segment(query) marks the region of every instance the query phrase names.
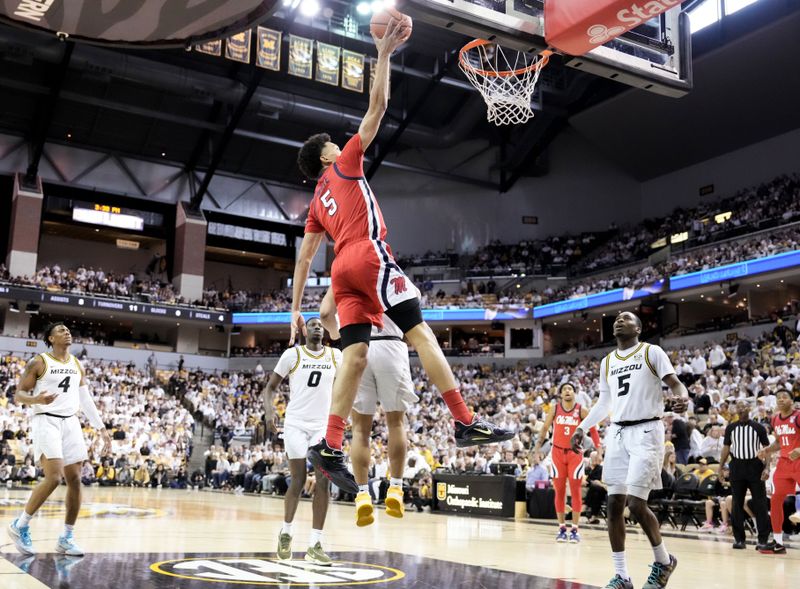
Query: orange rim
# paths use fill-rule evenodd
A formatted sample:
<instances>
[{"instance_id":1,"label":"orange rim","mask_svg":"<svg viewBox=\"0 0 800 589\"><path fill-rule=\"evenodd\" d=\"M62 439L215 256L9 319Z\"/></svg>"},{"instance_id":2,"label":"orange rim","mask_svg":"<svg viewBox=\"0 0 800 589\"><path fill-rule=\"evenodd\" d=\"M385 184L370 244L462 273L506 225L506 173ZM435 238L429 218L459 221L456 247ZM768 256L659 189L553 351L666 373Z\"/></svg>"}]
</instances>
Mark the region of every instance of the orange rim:
<instances>
[{"instance_id":1,"label":"orange rim","mask_svg":"<svg viewBox=\"0 0 800 589\"><path fill-rule=\"evenodd\" d=\"M476 68L470 64L466 57L467 53L471 50L481 46L493 44L492 42L482 39L475 39L464 46L460 51L459 60L462 67L482 76L491 77L501 77L518 76L533 71L539 70L548 64L549 58L553 53L551 50L545 50L540 53L540 59L528 66L514 70L507 70L499 71L485 70Z\"/></svg>"}]
</instances>

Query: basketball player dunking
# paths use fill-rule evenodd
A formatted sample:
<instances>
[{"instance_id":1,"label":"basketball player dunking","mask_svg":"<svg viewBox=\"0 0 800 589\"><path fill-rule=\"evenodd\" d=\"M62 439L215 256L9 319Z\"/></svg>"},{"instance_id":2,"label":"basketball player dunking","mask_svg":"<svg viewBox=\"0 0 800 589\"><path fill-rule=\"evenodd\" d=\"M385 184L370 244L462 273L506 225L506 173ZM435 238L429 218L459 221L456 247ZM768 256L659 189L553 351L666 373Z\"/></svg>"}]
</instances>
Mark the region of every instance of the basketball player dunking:
<instances>
[{"instance_id":1,"label":"basketball player dunking","mask_svg":"<svg viewBox=\"0 0 800 589\"><path fill-rule=\"evenodd\" d=\"M653 548L655 560L643 589L663 589L677 566L677 559L668 553L661 536L658 520L646 504L650 491L661 488L661 473L665 444L665 428L661 419L664 408L662 383L666 384L677 398L673 400L673 409L679 413L685 411L688 392L678 379L667 354L658 346L638 342L642 327L641 320L630 311L618 314L612 327L618 348L602 360L600 366L599 399L572 436L572 446L575 451L581 450L585 431L612 414L614 420L606 432L603 480L608 486L608 530L616 574L607 585L605 589L633 589L625 558L625 530L624 511L626 501L631 512L640 523Z\"/></svg>"},{"instance_id":2,"label":"basketball player dunking","mask_svg":"<svg viewBox=\"0 0 800 589\"><path fill-rule=\"evenodd\" d=\"M28 363L17 387L15 402L34 406L31 424L34 459L40 462L45 477L33 490L23 511L8 527L8 532L18 550L23 554L34 555L37 551L33 547L29 527L30 520L59 485L62 475L67 483L65 528L56 545L56 552L70 556L83 556L84 552L74 542L73 531L81 505L81 491L80 472L82 464L89 457L77 413L82 410L93 428L99 431L103 442L102 456L106 456L111 449L111 441L91 396L81 364L69 351L72 340L70 331L62 322L47 325L43 338L47 346L52 348L52 353L39 354Z\"/></svg>"},{"instance_id":3,"label":"basketball player dunking","mask_svg":"<svg viewBox=\"0 0 800 589\"><path fill-rule=\"evenodd\" d=\"M800 410L794 410L791 393L784 389L777 392L777 404L779 412L772 418L772 427L776 438L773 444L763 451L768 455L780 450L777 467L773 475L774 490L771 499L770 512L774 541L767 545L767 549L761 552L771 552L777 554L786 554L786 549L783 543L783 531L784 511L783 504L786 497L795 491L796 485L800 485ZM764 462L769 463L768 457Z\"/></svg>"},{"instance_id":4,"label":"basketball player dunking","mask_svg":"<svg viewBox=\"0 0 800 589\"><path fill-rule=\"evenodd\" d=\"M295 266L290 345L298 333L306 331L300 308L311 262L327 232L335 243L336 258L332 267L332 286L341 324L342 365L334 385L333 398L325 439L309 449L309 459L343 490L357 494L358 487L352 474L347 470L345 456L341 449L344 432L367 361L370 334L373 326L382 327L383 312L390 317L417 351L424 369L442 396L455 420L455 439L458 446L485 444L511 439L514 434L475 416L465 404L452 372L433 332L423 320L419 300L408 279L393 259L391 249L384 240L387 232L379 206L364 176L363 167L364 152L376 137L387 106L391 54L407 39L407 32L392 18L383 37L375 40L378 54L369 107L358 131L340 151L327 134L315 135L308 139L299 152L298 163L306 177L318 180L314 196L310 204L305 233Z\"/></svg>"},{"instance_id":5,"label":"basketball player dunking","mask_svg":"<svg viewBox=\"0 0 800 589\"><path fill-rule=\"evenodd\" d=\"M291 544L293 533L293 521L306 480L306 457L309 447L323 437L331 402L331 393L337 369L341 364L341 351L322 345L324 332L321 320L313 317L307 324L308 345L289 348L283 353L269 379L264 392L265 414L268 428L274 431L273 397L278 387L285 378L289 377L290 395L284 422L284 440L291 476L291 481L284 499L284 522L279 535L277 555L280 560L289 560L292 556ZM312 508L313 518L311 535L305 559L318 565L330 566L332 561L322 548L321 539L329 501L329 487L327 479L317 470Z\"/></svg>"},{"instance_id":6,"label":"basketball player dunking","mask_svg":"<svg viewBox=\"0 0 800 589\"><path fill-rule=\"evenodd\" d=\"M557 542L577 543L581 541L578 530L582 504L581 490L584 474L583 453L574 452L571 447L571 438L580 422L588 415L589 410L577 403L575 397L576 391L571 383L562 383L558 389L559 402L553 404L545 420L539 437L531 453L538 453L551 426L553 427L551 458L553 467L553 482L555 493L555 507L560 530L555 538ZM572 503L572 525L568 535L566 523L566 482L569 481ZM596 428L592 427L589 432L596 447L600 449L600 440Z\"/></svg>"}]
</instances>

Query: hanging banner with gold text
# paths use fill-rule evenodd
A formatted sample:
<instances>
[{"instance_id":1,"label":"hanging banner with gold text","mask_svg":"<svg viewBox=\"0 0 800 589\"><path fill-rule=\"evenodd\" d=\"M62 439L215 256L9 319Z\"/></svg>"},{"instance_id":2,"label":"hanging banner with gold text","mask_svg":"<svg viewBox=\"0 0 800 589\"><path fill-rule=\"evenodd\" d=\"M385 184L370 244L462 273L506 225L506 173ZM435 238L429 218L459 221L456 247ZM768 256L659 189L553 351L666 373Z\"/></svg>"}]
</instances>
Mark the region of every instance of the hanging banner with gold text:
<instances>
[{"instance_id":1,"label":"hanging banner with gold text","mask_svg":"<svg viewBox=\"0 0 800 589\"><path fill-rule=\"evenodd\" d=\"M196 51L202 53L219 57L221 56L222 40L214 40L199 44L194 47Z\"/></svg>"},{"instance_id":2,"label":"hanging banner with gold text","mask_svg":"<svg viewBox=\"0 0 800 589\"><path fill-rule=\"evenodd\" d=\"M282 32L273 30L259 26L257 29L257 55L256 66L275 71L280 71L281 45Z\"/></svg>"},{"instance_id":3,"label":"hanging banner with gold text","mask_svg":"<svg viewBox=\"0 0 800 589\"><path fill-rule=\"evenodd\" d=\"M364 88L364 77L365 55L347 50L342 50L342 88L356 92L363 92Z\"/></svg>"},{"instance_id":4,"label":"hanging banner with gold text","mask_svg":"<svg viewBox=\"0 0 800 589\"><path fill-rule=\"evenodd\" d=\"M317 57L316 80L328 84L338 86L339 82L340 58L340 47L324 43L317 41Z\"/></svg>"},{"instance_id":5,"label":"hanging banner with gold text","mask_svg":"<svg viewBox=\"0 0 800 589\"><path fill-rule=\"evenodd\" d=\"M288 74L309 79L312 79L313 55L313 40L292 35L289 38L289 55Z\"/></svg>"},{"instance_id":6,"label":"hanging banner with gold text","mask_svg":"<svg viewBox=\"0 0 800 589\"><path fill-rule=\"evenodd\" d=\"M251 36L251 31L247 30L226 39L226 48L225 55L227 59L244 63L249 63L250 58Z\"/></svg>"}]
</instances>

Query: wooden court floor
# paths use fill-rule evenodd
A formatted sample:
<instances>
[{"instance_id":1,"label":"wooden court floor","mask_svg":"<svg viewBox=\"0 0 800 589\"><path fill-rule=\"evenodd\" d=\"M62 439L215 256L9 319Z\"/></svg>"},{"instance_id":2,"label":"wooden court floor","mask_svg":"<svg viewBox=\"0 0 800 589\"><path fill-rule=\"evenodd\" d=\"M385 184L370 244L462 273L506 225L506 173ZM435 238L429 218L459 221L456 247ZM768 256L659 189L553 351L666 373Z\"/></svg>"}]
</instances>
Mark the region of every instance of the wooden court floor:
<instances>
[{"instance_id":1,"label":"wooden court floor","mask_svg":"<svg viewBox=\"0 0 800 589\"><path fill-rule=\"evenodd\" d=\"M0 540L0 589L56 588L127 589L167 588L326 587L373 586L377 589L586 589L604 586L613 573L605 531L584 529L581 545L555 544L553 527L531 523L408 512L403 520L395 520L378 511L376 524L368 528L355 527L352 506L331 504L323 543L337 563L325 571L302 561L310 528L310 502L301 502L295 522L294 547L298 558L287 565L273 560L283 510L282 499L195 491L90 488L84 490L84 508L76 528L76 539L88 554L80 560L56 555L52 549L63 523L63 486L30 525L38 556L26 559L17 553L4 531ZM797 588L800 571L800 550L794 548L785 556L760 555L752 549L734 552L728 541L667 538L667 547L679 558L679 566L669 585L675 589ZM628 551L629 566L636 588L643 585L653 555L644 536L629 534ZM0 491L0 513L4 527L19 512L28 492L4 489Z\"/></svg>"}]
</instances>

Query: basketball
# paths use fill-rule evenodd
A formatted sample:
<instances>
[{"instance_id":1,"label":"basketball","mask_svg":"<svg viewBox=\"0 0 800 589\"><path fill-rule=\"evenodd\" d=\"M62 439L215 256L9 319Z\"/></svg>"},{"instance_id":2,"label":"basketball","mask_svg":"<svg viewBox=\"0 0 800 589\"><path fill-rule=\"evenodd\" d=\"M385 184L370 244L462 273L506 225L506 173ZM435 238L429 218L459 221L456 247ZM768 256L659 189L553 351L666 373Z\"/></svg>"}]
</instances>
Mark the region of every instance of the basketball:
<instances>
[{"instance_id":1,"label":"basketball","mask_svg":"<svg viewBox=\"0 0 800 589\"><path fill-rule=\"evenodd\" d=\"M410 37L414 23L410 17L393 8L386 8L386 9L376 13L372 17L370 23L370 32L378 39L382 39L391 19L401 21L401 28L407 29L405 36L406 40Z\"/></svg>"}]
</instances>

